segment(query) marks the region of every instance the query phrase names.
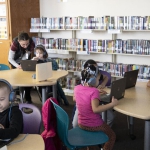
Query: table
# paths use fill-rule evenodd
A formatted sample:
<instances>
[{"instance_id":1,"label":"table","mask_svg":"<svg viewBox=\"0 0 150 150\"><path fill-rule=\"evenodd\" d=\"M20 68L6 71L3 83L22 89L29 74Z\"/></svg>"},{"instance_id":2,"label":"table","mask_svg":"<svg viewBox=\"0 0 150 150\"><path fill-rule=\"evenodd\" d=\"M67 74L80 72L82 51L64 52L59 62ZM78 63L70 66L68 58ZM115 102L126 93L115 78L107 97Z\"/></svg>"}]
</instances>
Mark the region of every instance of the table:
<instances>
[{"instance_id":1,"label":"table","mask_svg":"<svg viewBox=\"0 0 150 150\"><path fill-rule=\"evenodd\" d=\"M114 107L115 110L123 114L130 116L132 121L132 117L133 117L145 120L144 143L144 150L150 150L150 88L149 88L146 86L147 82L137 82L136 86L132 88L126 89L124 98L120 100L118 105Z\"/></svg>"},{"instance_id":2,"label":"table","mask_svg":"<svg viewBox=\"0 0 150 150\"><path fill-rule=\"evenodd\" d=\"M21 134L10 143L10 145L7 146L7 150L44 150L45 149L45 145L43 139L41 135L38 135L38 134L28 134L27 136L25 134ZM22 140L21 142L17 142L17 141ZM13 142L16 142L16 143L13 144ZM23 138L24 140L22 140ZM25 140L24 137L25 137ZM25 136L26 136L26 137ZM12 143L12 144L11 144Z\"/></svg>"},{"instance_id":3,"label":"table","mask_svg":"<svg viewBox=\"0 0 150 150\"><path fill-rule=\"evenodd\" d=\"M56 99L57 92L56 91L56 86L57 80L61 78L66 76L68 73L69 72L64 70L58 71L52 71L52 77L45 81L43 81L39 82L32 78L32 75L36 73L33 71L24 71L21 69L12 69L10 70L5 70L0 72L0 78L3 79L7 80L12 86L27 87L37 86L41 86L42 88L42 103L43 105L46 99L46 86L51 86L52 84L53 88L53 95Z\"/></svg>"}]
</instances>

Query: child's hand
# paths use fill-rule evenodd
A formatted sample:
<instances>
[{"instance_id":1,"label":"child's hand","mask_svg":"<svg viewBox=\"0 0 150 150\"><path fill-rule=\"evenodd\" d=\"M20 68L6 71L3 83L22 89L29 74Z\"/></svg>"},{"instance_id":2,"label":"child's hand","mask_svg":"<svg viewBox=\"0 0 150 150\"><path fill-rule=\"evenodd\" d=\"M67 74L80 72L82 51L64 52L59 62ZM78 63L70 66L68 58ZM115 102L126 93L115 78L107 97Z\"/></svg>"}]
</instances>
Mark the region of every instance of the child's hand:
<instances>
[{"instance_id":1,"label":"child's hand","mask_svg":"<svg viewBox=\"0 0 150 150\"><path fill-rule=\"evenodd\" d=\"M4 129L4 127L1 123L0 125L0 129Z\"/></svg>"},{"instance_id":2,"label":"child's hand","mask_svg":"<svg viewBox=\"0 0 150 150\"><path fill-rule=\"evenodd\" d=\"M105 87L105 85L101 84L96 88L100 89L104 89Z\"/></svg>"},{"instance_id":3,"label":"child's hand","mask_svg":"<svg viewBox=\"0 0 150 150\"><path fill-rule=\"evenodd\" d=\"M32 60L37 60L38 62L39 58L37 57L33 57Z\"/></svg>"},{"instance_id":4,"label":"child's hand","mask_svg":"<svg viewBox=\"0 0 150 150\"><path fill-rule=\"evenodd\" d=\"M114 98L114 95L112 98L112 102L111 102L113 105L114 106L118 105L118 100Z\"/></svg>"},{"instance_id":5,"label":"child's hand","mask_svg":"<svg viewBox=\"0 0 150 150\"><path fill-rule=\"evenodd\" d=\"M107 94L107 92L101 89L98 89L100 93L100 95Z\"/></svg>"}]
</instances>

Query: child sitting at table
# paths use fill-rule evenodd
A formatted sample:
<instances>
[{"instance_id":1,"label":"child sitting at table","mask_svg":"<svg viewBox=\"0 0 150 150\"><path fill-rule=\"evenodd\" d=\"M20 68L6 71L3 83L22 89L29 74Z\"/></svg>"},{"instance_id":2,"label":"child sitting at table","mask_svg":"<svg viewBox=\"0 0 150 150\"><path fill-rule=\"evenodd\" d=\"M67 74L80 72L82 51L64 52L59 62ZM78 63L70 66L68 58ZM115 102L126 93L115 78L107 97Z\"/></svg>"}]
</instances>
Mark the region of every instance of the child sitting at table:
<instances>
[{"instance_id":1,"label":"child sitting at table","mask_svg":"<svg viewBox=\"0 0 150 150\"><path fill-rule=\"evenodd\" d=\"M15 98L15 92L13 92L13 88L11 86L9 82L3 79L0 79L0 139L13 139L15 138L22 132L23 128L23 118L22 113L19 109L19 106L15 104L14 106L12 105Z\"/></svg>"},{"instance_id":2,"label":"child sitting at table","mask_svg":"<svg viewBox=\"0 0 150 150\"><path fill-rule=\"evenodd\" d=\"M53 59L48 58L48 54L44 46L42 45L37 45L34 50L35 50L35 54L36 56L31 59L33 60L37 60L37 63L41 63L52 62L52 68L53 70L57 70L58 68L58 66L57 62ZM69 103L63 91L61 86L57 80L57 86L58 94L63 100L65 105L69 105ZM41 88L39 88L40 92L41 94ZM58 101L59 101L59 100L57 97Z\"/></svg>"},{"instance_id":3,"label":"child sitting at table","mask_svg":"<svg viewBox=\"0 0 150 150\"><path fill-rule=\"evenodd\" d=\"M92 131L101 131L105 132L108 136L109 137L109 141L105 143L104 147L102 148L105 150L112 150L113 146L115 142L115 138L116 138L115 134L111 128L104 122L99 114L100 113L109 109L117 105L118 104L118 100L113 97L111 103L104 105L99 105L100 99L100 95L99 91L96 87L98 86L99 82L100 75L98 72L98 67L97 67L93 65L88 65L83 71L82 69L81 75L82 79L81 80L82 83L74 88L74 100L76 101L76 105L78 110L78 124L81 129Z\"/></svg>"}]
</instances>

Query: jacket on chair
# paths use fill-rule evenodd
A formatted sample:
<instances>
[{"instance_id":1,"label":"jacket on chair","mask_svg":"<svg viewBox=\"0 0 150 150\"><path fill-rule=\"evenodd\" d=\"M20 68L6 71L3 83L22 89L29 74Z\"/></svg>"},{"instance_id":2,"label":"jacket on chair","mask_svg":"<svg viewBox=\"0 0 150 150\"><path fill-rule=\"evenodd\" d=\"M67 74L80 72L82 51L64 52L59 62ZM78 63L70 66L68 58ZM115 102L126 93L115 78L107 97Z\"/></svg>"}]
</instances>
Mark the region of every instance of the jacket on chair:
<instances>
[{"instance_id":1,"label":"jacket on chair","mask_svg":"<svg viewBox=\"0 0 150 150\"><path fill-rule=\"evenodd\" d=\"M56 119L56 113L52 103L51 104L50 98L48 99L47 99L42 108L42 116L44 128L45 129L42 133L41 136L42 136L45 143L45 150L61 150L62 148L61 140L59 138L56 132L57 128ZM58 104L57 100L55 98L51 98L56 104Z\"/></svg>"}]
</instances>

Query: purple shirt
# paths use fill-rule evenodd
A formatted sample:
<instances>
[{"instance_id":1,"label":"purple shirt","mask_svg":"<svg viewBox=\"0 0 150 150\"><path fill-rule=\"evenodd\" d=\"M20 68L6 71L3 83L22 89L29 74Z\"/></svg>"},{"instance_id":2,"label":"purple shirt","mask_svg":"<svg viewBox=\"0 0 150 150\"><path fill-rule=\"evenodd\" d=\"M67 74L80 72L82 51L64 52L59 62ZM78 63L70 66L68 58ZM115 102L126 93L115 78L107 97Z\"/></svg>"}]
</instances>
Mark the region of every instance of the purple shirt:
<instances>
[{"instance_id":1,"label":"purple shirt","mask_svg":"<svg viewBox=\"0 0 150 150\"><path fill-rule=\"evenodd\" d=\"M94 87L83 86L81 85L77 85L74 89L74 94L76 102L76 105L78 109L78 124L80 124L84 126L93 127L99 126L103 124L103 121L101 117L100 113L94 113L92 109L91 102L92 100L96 99L100 99L100 95L98 89Z\"/></svg>"}]
</instances>

